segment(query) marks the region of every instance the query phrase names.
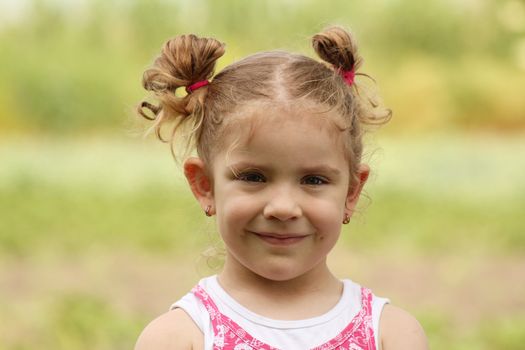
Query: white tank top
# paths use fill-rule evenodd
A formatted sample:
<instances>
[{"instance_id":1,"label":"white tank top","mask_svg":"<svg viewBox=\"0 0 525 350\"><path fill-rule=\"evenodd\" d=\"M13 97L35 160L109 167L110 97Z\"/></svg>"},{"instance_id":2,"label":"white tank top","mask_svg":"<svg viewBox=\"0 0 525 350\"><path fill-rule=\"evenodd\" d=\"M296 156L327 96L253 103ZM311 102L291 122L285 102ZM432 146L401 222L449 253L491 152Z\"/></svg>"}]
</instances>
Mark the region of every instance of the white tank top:
<instances>
[{"instance_id":1,"label":"white tank top","mask_svg":"<svg viewBox=\"0 0 525 350\"><path fill-rule=\"evenodd\" d=\"M300 320L275 320L257 314L247 309L234 300L219 284L216 276L211 276L201 280L198 285L208 294L222 314L228 317L245 331L275 348L290 350L301 350L313 348L330 340L339 335L344 328L351 322L361 309L362 305L362 293L361 286L347 279L343 281L344 286L342 295L338 303L330 310L324 314L316 317ZM181 308L192 318L204 335L204 350L214 350L214 331L208 310L195 294L191 292L172 305L169 309ZM383 306L390 300L372 296L372 323L375 342L379 350L379 319Z\"/></svg>"}]
</instances>

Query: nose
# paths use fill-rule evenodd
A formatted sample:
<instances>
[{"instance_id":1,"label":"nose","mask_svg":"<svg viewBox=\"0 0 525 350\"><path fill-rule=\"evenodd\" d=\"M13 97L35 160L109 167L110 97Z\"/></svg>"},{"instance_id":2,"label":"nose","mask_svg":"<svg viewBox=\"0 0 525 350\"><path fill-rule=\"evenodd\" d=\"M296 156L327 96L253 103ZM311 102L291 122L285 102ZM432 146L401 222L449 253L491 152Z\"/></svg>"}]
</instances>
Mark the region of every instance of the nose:
<instances>
[{"instance_id":1,"label":"nose","mask_svg":"<svg viewBox=\"0 0 525 350\"><path fill-rule=\"evenodd\" d=\"M289 189L282 188L277 191L272 192L269 199L266 204L263 211L263 216L267 219L276 219L282 221L292 220L297 218L302 215L302 210L299 204L292 191Z\"/></svg>"}]
</instances>

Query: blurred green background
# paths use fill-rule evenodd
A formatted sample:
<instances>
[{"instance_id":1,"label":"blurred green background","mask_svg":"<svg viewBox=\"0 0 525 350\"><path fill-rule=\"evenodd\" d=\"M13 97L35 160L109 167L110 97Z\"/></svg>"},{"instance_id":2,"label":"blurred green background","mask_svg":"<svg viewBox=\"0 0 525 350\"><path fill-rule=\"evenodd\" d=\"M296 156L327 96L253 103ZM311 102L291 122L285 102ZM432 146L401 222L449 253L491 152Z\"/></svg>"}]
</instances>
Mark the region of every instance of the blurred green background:
<instances>
[{"instance_id":1,"label":"blurred green background","mask_svg":"<svg viewBox=\"0 0 525 350\"><path fill-rule=\"evenodd\" d=\"M344 24L356 34L365 63L362 70L375 78L386 105L394 109L393 121L369 137L367 159L374 171L359 211L329 261L339 276L352 278L415 314L426 329L432 349L522 349L525 342L525 132L525 1L516 0L372 0L368 2L295 0L191 0L108 0L1 0L0 5L0 307L0 349L130 349L144 326L196 283L199 278L215 271L202 253L218 242L212 222L205 219L185 184L167 146L143 135L148 126L133 114L135 106L145 95L140 83L142 73L169 37L188 32L215 37L227 43L227 53L219 62L220 68L254 51L281 48L313 55L308 38L328 24Z\"/></svg>"}]
</instances>

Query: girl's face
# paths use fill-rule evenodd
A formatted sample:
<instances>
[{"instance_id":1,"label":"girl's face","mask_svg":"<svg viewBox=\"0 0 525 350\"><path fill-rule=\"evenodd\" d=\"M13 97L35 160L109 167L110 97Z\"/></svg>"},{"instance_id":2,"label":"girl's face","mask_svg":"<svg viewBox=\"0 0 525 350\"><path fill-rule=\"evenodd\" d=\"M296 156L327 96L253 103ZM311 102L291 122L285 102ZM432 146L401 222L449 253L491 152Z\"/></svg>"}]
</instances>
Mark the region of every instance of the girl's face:
<instances>
[{"instance_id":1,"label":"girl's face","mask_svg":"<svg viewBox=\"0 0 525 350\"><path fill-rule=\"evenodd\" d=\"M338 239L345 213L351 215L368 172L367 168L362 168L361 183L350 188L349 164L345 156L341 133L326 118L331 116L305 115L298 116L278 115L283 111L272 111L271 122L259 123L250 137L230 151L221 151L214 157L211 172L209 191L201 203L211 205L216 212L218 229L226 245L227 257L225 268L240 269L271 280L280 281L293 279L316 269L325 267L327 255Z\"/></svg>"}]
</instances>

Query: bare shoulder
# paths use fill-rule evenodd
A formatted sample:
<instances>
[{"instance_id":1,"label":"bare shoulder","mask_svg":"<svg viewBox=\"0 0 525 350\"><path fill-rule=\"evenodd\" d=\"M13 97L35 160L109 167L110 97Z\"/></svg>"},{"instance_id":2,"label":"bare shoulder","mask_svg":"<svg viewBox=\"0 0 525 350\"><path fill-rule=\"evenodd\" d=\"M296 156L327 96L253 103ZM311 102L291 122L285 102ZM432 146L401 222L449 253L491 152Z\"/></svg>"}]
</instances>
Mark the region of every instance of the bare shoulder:
<instances>
[{"instance_id":1,"label":"bare shoulder","mask_svg":"<svg viewBox=\"0 0 525 350\"><path fill-rule=\"evenodd\" d=\"M204 347L203 340L203 334L186 312L181 309L174 309L160 316L147 325L140 335L135 346L135 350L184 350L201 349Z\"/></svg>"},{"instance_id":2,"label":"bare shoulder","mask_svg":"<svg viewBox=\"0 0 525 350\"><path fill-rule=\"evenodd\" d=\"M380 322L380 330L382 350L404 350L408 349L413 350L428 350L428 345L426 336L419 322L410 314L401 308L388 304L386 304L382 312Z\"/></svg>"}]
</instances>

